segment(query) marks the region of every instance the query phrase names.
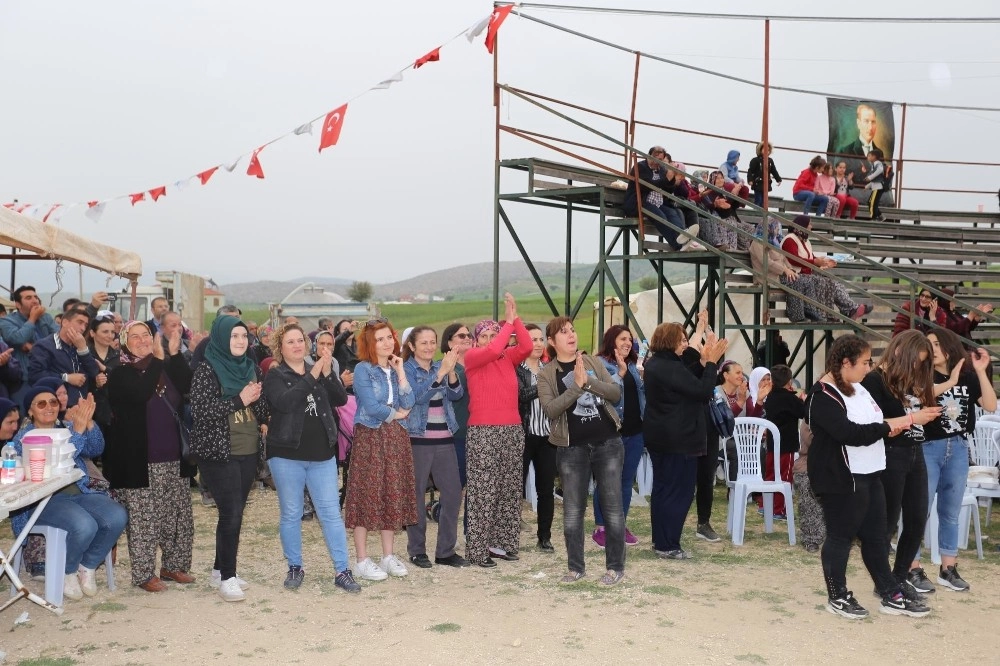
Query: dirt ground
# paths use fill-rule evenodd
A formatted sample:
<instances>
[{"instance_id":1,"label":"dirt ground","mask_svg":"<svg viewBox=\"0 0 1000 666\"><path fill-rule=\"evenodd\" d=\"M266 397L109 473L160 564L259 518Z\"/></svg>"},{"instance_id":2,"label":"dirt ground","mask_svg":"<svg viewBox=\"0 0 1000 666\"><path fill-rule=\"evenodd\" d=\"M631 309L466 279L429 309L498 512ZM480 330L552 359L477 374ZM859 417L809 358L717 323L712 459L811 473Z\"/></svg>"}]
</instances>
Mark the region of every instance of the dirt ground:
<instances>
[{"instance_id":1,"label":"dirt ground","mask_svg":"<svg viewBox=\"0 0 1000 666\"><path fill-rule=\"evenodd\" d=\"M195 499L196 534L193 571L199 582L153 595L129 585L127 549L120 543L116 592L109 592L99 570L97 597L67 604L61 617L22 601L0 615L0 645L8 664L336 664L363 659L369 663L516 663L553 664L639 661L722 664L812 664L848 658L847 663L956 663L969 660L991 663L998 649L996 613L1000 610L1000 556L996 551L1000 530L994 522L983 562L971 551L964 552L959 566L972 587L971 593L937 592L928 599L934 611L923 620L882 615L856 548L852 553L848 584L873 615L865 621L849 621L826 612L818 556L788 545L783 523L769 536L751 507L744 546L695 540L693 517L684 544L695 555L691 561L662 561L650 549L648 509L634 506L628 524L642 542L628 551L627 578L615 588L602 588L595 583L604 569L603 553L587 540L588 577L572 587L557 584L567 564L561 537L561 507L557 501L554 556L534 551L534 515L528 507L523 515L531 531L522 533L521 559L492 569L410 568L410 576L376 583L362 581L363 593L350 596L334 588L332 569L317 522L304 523L305 583L296 593L282 589L286 568L277 533L277 504L274 492L254 490L248 507L241 545L239 573L251 583L245 603L224 603L206 583L213 562L215 513ZM724 488L717 488L714 524L720 530L725 524ZM405 556L405 535L399 535L396 552ZM26 610L31 620L15 627L14 620ZM44 583L30 584L42 594Z\"/></svg>"}]
</instances>

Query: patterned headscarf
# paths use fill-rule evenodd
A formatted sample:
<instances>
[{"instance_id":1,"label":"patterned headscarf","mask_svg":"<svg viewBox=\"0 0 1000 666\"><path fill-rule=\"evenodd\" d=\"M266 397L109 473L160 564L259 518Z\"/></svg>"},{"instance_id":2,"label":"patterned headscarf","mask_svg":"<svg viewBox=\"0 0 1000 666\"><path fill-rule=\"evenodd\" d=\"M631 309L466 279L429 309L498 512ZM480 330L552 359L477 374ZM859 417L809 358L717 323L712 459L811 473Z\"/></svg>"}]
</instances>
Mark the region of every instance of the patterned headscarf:
<instances>
[{"instance_id":1,"label":"patterned headscarf","mask_svg":"<svg viewBox=\"0 0 1000 666\"><path fill-rule=\"evenodd\" d=\"M500 329L500 325L497 321L490 319L485 319L477 323L474 329L474 341L477 341L481 333L487 330L492 330L499 335Z\"/></svg>"},{"instance_id":2,"label":"patterned headscarf","mask_svg":"<svg viewBox=\"0 0 1000 666\"><path fill-rule=\"evenodd\" d=\"M766 233L765 230L765 218L762 218L756 225L754 234L755 238L767 243L774 247L781 248L782 232L781 224L779 220L773 216L769 215L766 218Z\"/></svg>"},{"instance_id":3,"label":"patterned headscarf","mask_svg":"<svg viewBox=\"0 0 1000 666\"><path fill-rule=\"evenodd\" d=\"M119 334L120 352L120 360L123 365L135 365L152 355L150 354L141 358L136 356L128 347L128 335L130 330L135 326L141 326L149 332L148 326L143 322L135 320L131 320L124 324Z\"/></svg>"}]
</instances>

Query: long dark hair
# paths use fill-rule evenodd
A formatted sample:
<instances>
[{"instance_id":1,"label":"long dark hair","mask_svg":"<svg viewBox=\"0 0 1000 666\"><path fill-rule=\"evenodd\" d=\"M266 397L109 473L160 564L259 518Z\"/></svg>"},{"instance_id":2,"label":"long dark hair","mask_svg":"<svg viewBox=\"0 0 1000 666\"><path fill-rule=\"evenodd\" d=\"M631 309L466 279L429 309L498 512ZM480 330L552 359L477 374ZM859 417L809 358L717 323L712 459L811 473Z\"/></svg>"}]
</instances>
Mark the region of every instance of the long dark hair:
<instances>
[{"instance_id":1,"label":"long dark hair","mask_svg":"<svg viewBox=\"0 0 1000 666\"><path fill-rule=\"evenodd\" d=\"M407 337L402 342L401 349L403 361L406 361L414 355L415 351L415 344L417 335L423 332L429 331L435 334L436 338L436 331L431 326L421 325L413 328Z\"/></svg>"},{"instance_id":2,"label":"long dark hair","mask_svg":"<svg viewBox=\"0 0 1000 666\"><path fill-rule=\"evenodd\" d=\"M849 360L852 364L856 364L861 355L872 348L868 342L854 334L848 334L836 339L828 354L826 362L826 371L833 376L836 386L842 394L849 397L855 394L853 386L842 378L841 373L842 365L844 360Z\"/></svg>"},{"instance_id":3,"label":"long dark hair","mask_svg":"<svg viewBox=\"0 0 1000 666\"><path fill-rule=\"evenodd\" d=\"M622 325L613 325L604 333L600 354L603 358L612 363L616 363L615 351L617 338L624 332L628 332L631 337L631 331L626 327ZM635 364L639 358L633 346L629 352L625 359L626 364Z\"/></svg>"},{"instance_id":4,"label":"long dark hair","mask_svg":"<svg viewBox=\"0 0 1000 666\"><path fill-rule=\"evenodd\" d=\"M966 359L966 363L963 370L971 370L972 368L967 352L958 335L951 330L942 328L929 331L927 335L934 335L938 341L940 349L946 360L948 373L951 372L960 360Z\"/></svg>"},{"instance_id":5,"label":"long dark hair","mask_svg":"<svg viewBox=\"0 0 1000 666\"><path fill-rule=\"evenodd\" d=\"M906 407L908 403L907 395L911 393L918 398L923 405L932 405L936 403L933 392L933 349L928 339L919 331L912 329L902 332L893 338L883 353L878 369L889 392ZM920 359L920 352L925 353L925 359Z\"/></svg>"}]
</instances>

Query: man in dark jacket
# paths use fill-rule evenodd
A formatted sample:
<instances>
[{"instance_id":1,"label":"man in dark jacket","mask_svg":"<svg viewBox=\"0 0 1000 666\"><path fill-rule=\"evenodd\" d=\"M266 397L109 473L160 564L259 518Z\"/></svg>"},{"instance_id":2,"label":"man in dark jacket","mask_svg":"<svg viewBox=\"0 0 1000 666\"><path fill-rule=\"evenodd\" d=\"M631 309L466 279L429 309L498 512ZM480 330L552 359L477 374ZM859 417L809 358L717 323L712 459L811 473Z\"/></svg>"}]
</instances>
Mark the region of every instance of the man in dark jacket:
<instances>
[{"instance_id":1,"label":"man in dark jacket","mask_svg":"<svg viewBox=\"0 0 1000 666\"><path fill-rule=\"evenodd\" d=\"M43 377L57 377L65 384L68 395L68 407L74 406L80 399L88 394L88 383L97 379L99 371L96 361L87 345L85 333L89 324L89 316L84 308L76 307L71 309L63 315L59 332L38 341L31 349L29 361L29 382L34 383Z\"/></svg>"},{"instance_id":2,"label":"man in dark jacket","mask_svg":"<svg viewBox=\"0 0 1000 666\"><path fill-rule=\"evenodd\" d=\"M653 190L651 186L673 194L676 186L667 166L671 161L671 157L662 147L654 146L648 151L651 159L639 161L636 166L638 173L638 181L630 179L624 198L623 207L625 214L630 217L637 217L641 201L645 224L652 223L655 228L674 249L679 249L688 238L678 238L678 232L662 222L665 220L681 229L686 228L685 221L680 211L666 202L663 193Z\"/></svg>"}]
</instances>

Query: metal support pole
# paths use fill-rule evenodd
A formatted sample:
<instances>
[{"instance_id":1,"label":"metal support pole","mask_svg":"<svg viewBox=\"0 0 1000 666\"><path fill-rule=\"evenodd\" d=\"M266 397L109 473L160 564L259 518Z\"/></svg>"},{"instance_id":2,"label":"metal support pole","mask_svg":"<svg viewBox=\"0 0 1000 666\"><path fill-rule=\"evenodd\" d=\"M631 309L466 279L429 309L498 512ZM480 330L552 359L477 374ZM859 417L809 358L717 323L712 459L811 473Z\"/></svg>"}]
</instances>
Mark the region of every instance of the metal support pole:
<instances>
[{"instance_id":1,"label":"metal support pole","mask_svg":"<svg viewBox=\"0 0 1000 666\"><path fill-rule=\"evenodd\" d=\"M637 91L641 53L635 52L635 59L634 74L629 121L626 144L635 147L635 112L637 100ZM624 172L629 172L630 161L634 158L634 154L626 149L624 157Z\"/></svg>"},{"instance_id":2,"label":"metal support pole","mask_svg":"<svg viewBox=\"0 0 1000 666\"><path fill-rule=\"evenodd\" d=\"M902 104L902 116L900 136L900 141L899 154L897 160L897 166L895 178L895 185L896 189L895 196L895 202L896 208L901 208L902 178L904 165L903 161L906 123L907 105L904 101Z\"/></svg>"},{"instance_id":3,"label":"metal support pole","mask_svg":"<svg viewBox=\"0 0 1000 666\"><path fill-rule=\"evenodd\" d=\"M493 103L495 111L495 160L494 169L495 183L493 221L493 239L494 243L493 262L493 299L492 315L494 320L499 320L499 308L500 288L499 284L500 238L500 201L499 197L500 187L500 91L498 83L498 35L495 35L493 58Z\"/></svg>"},{"instance_id":4,"label":"metal support pole","mask_svg":"<svg viewBox=\"0 0 1000 666\"><path fill-rule=\"evenodd\" d=\"M762 130L761 134L763 146L761 167L764 185L762 206L764 211L768 211L769 201L770 166L769 127L769 57L770 35L770 19L764 21L764 78L762 120ZM764 229L768 228L765 221Z\"/></svg>"}]
</instances>

